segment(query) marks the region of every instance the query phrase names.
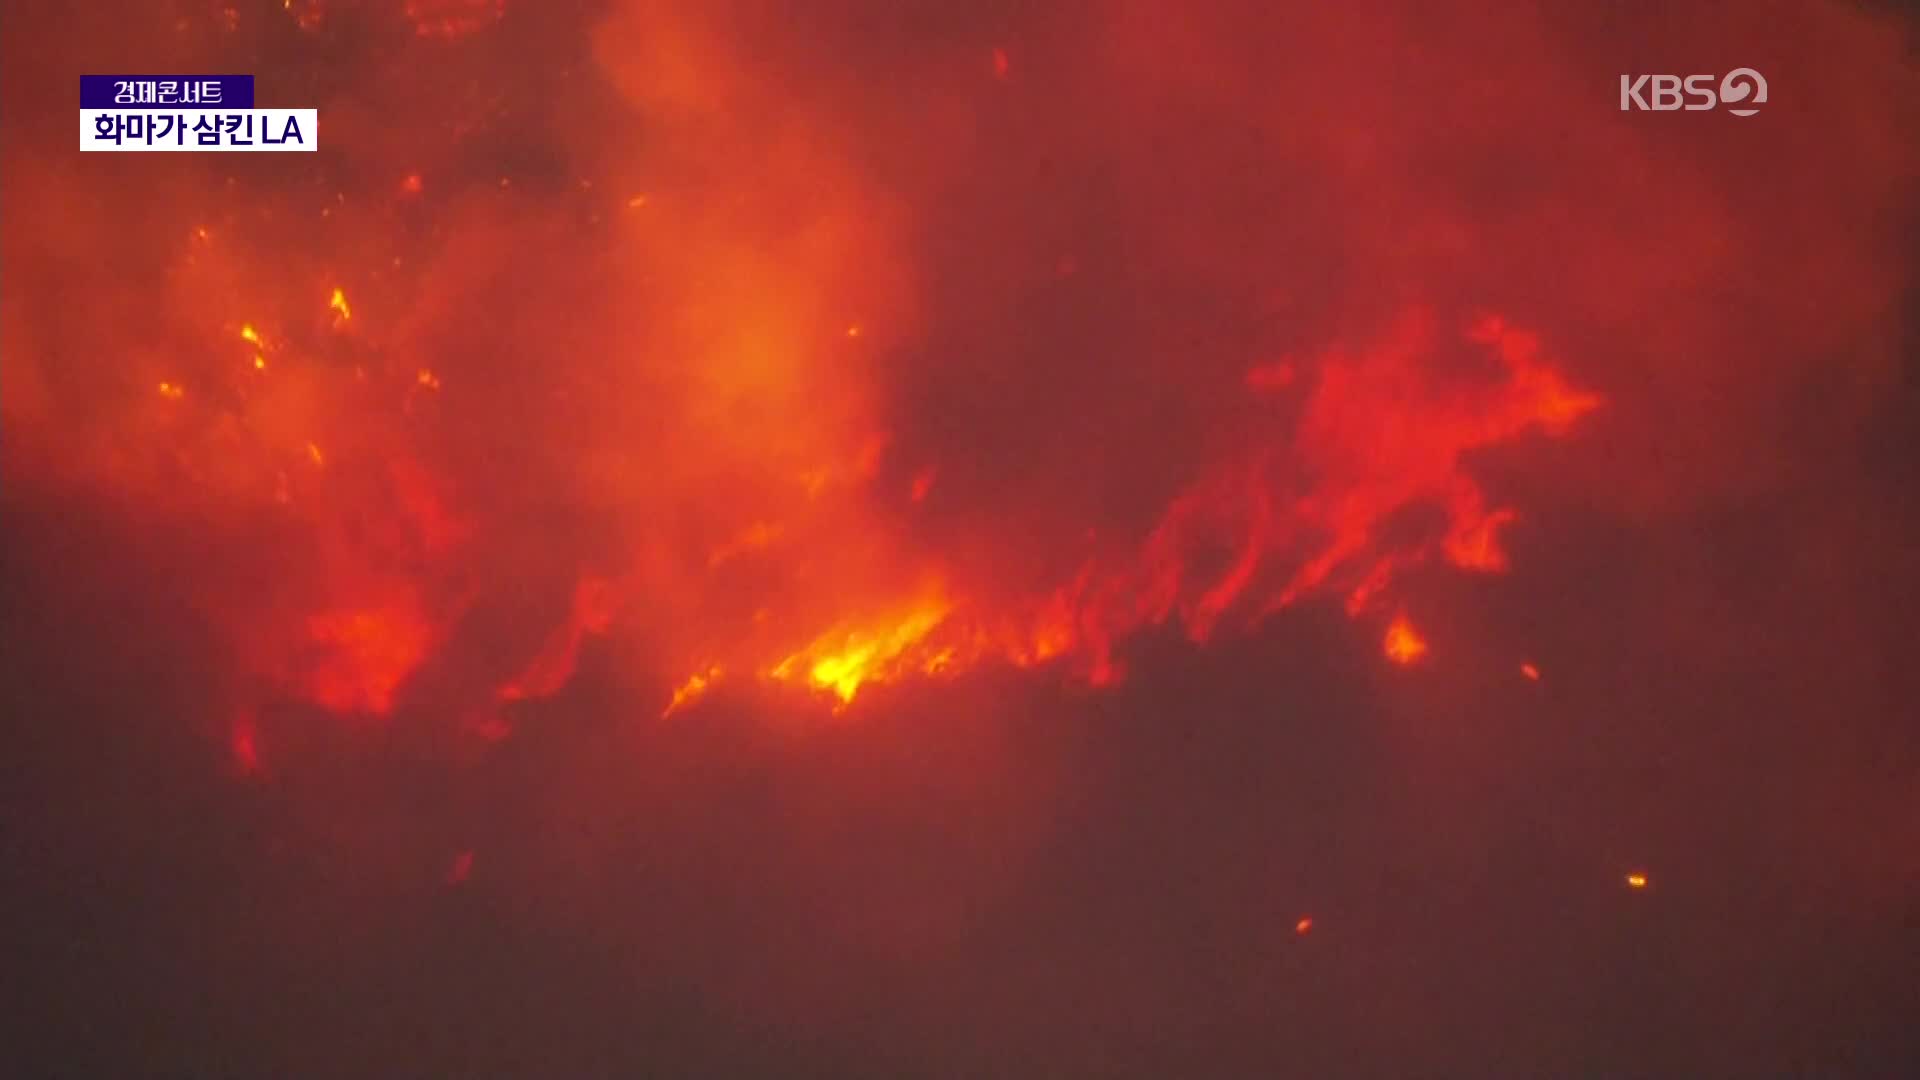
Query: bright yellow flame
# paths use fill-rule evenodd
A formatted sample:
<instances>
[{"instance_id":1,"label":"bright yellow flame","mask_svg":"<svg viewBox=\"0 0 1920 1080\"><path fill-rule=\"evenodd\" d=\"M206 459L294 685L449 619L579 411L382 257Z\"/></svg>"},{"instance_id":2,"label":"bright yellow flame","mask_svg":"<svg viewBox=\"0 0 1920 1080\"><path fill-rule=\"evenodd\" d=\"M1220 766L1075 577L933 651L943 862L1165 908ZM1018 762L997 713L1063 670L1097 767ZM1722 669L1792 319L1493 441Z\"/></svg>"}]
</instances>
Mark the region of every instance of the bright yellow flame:
<instances>
[{"instance_id":1,"label":"bright yellow flame","mask_svg":"<svg viewBox=\"0 0 1920 1080\"><path fill-rule=\"evenodd\" d=\"M263 342L260 336L253 326L249 323L242 326L240 331L240 335L242 339L256 346L262 346Z\"/></svg>"},{"instance_id":2,"label":"bright yellow flame","mask_svg":"<svg viewBox=\"0 0 1920 1080\"><path fill-rule=\"evenodd\" d=\"M352 314L343 290L336 286L332 291L329 302L329 309L336 313L338 323L351 319Z\"/></svg>"},{"instance_id":3,"label":"bright yellow flame","mask_svg":"<svg viewBox=\"0 0 1920 1080\"><path fill-rule=\"evenodd\" d=\"M769 671L771 678L790 679L795 671L804 667L807 680L815 689L833 691L843 706L852 701L862 683L894 673L906 654L946 618L949 608L937 602L914 611L892 627L877 631L853 631L829 634L801 653L793 654ZM934 672L950 663L953 653L935 654L918 664L922 671Z\"/></svg>"},{"instance_id":4,"label":"bright yellow flame","mask_svg":"<svg viewBox=\"0 0 1920 1080\"><path fill-rule=\"evenodd\" d=\"M1401 665L1409 665L1423 658L1428 653L1428 645L1403 615L1395 618L1386 633L1383 644L1383 651L1388 658Z\"/></svg>"},{"instance_id":5,"label":"bright yellow flame","mask_svg":"<svg viewBox=\"0 0 1920 1080\"><path fill-rule=\"evenodd\" d=\"M1645 873L1639 872L1630 872L1625 877L1626 884L1633 889L1644 889L1649 883L1649 878Z\"/></svg>"},{"instance_id":6,"label":"bright yellow flame","mask_svg":"<svg viewBox=\"0 0 1920 1080\"><path fill-rule=\"evenodd\" d=\"M264 371L267 365L263 355L256 353L253 358L253 366L256 371Z\"/></svg>"}]
</instances>

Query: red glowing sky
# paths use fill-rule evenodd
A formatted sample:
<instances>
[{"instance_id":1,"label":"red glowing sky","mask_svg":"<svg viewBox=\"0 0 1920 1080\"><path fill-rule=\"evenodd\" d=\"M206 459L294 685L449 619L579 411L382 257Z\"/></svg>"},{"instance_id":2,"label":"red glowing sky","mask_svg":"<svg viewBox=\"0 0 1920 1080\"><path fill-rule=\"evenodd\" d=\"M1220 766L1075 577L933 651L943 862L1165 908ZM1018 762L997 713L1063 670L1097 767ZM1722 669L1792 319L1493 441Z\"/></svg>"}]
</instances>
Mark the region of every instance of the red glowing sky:
<instances>
[{"instance_id":1,"label":"red glowing sky","mask_svg":"<svg viewBox=\"0 0 1920 1080\"><path fill-rule=\"evenodd\" d=\"M66 1061L96 1012L168 1034L88 1053L204 1072L206 1044L255 1069L522 1071L556 1041L569 1068L834 1072L1326 1072L1358 1051L1381 1072L1621 1072L1644 1044L1658 1073L1891 1060L1894 969L1866 958L1910 948L1919 836L1899 598L1920 576L1913 560L1913 195L1920 150L1911 21L1872 5L1687 6L1670 11L1150 3L932 6L304 1L22 11L5 32L0 400L12 607L5 635L30 896L53 933L31 951L73 1006L45 1026ZM74 75L137 70L254 72L260 105L319 109L317 155L80 155L71 147ZM1772 95L1756 117L1620 112L1621 71L1763 70ZM1772 1023L1807 1002L1850 1002L1848 1017ZM369 989L392 983L408 1001L382 1020ZM83 941L90 965L57 965L57 940Z\"/></svg>"}]
</instances>

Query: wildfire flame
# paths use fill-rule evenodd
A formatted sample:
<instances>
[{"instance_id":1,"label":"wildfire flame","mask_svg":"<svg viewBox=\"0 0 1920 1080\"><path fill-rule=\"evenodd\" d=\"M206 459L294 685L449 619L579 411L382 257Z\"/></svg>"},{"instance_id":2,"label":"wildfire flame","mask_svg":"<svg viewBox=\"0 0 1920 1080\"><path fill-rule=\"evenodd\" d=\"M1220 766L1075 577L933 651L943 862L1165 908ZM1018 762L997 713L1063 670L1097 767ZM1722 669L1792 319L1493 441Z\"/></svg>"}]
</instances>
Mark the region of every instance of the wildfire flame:
<instances>
[{"instance_id":1,"label":"wildfire flame","mask_svg":"<svg viewBox=\"0 0 1920 1080\"><path fill-rule=\"evenodd\" d=\"M1420 660L1428 654L1428 646L1426 642L1407 620L1405 615L1395 617L1386 632L1383 644L1383 651L1388 658L1398 664L1409 665Z\"/></svg>"},{"instance_id":2,"label":"wildfire flame","mask_svg":"<svg viewBox=\"0 0 1920 1080\"><path fill-rule=\"evenodd\" d=\"M1224 435L1137 491L1129 518L1064 529L1033 505L985 515L979 464L898 424L885 366L920 345L922 292L886 192L828 132L778 143L783 167L750 172L708 168L730 150L701 144L684 151L687 175L720 176L713 191L610 165L559 182L611 255L582 272L526 272L508 237L548 234L496 225L535 197L487 169L469 179L419 145L382 158L368 209L336 192L318 198L339 238L322 268L281 273L238 244L238 228L195 226L176 255L179 288L222 301L182 306L181 322L204 340L235 333L252 351L249 384L177 356L148 378L172 415L144 421L150 473L164 460L226 507L273 506L304 539L280 596L216 602L245 684L325 710L377 716L451 691L439 668L459 668L490 588L533 548L515 508L548 502L599 530L591 556L555 525L574 566L541 568L555 597L593 583L594 613L549 601L468 695L497 709L561 692L595 639L611 636L650 670L663 716L689 713L729 679L798 686L848 709L876 682L953 678L986 665L1039 668L1095 686L1125 680L1125 642L1165 626L1198 643L1251 632L1293 605L1326 597L1357 619L1386 618L1380 650L1396 666L1433 660L1428 640L1399 612L1401 581L1443 566L1482 576L1510 570L1509 534L1529 520L1525 509L1485 486L1475 462L1492 453L1570 436L1604 401L1562 364L1569 345L1502 314L1411 298L1339 330L1301 331L1285 350L1248 344L1207 374L1205 398ZM637 109L757 124L739 102L776 99L780 90L689 22L668 33L619 10L598 30L596 62L613 89ZM505 11L493 2L406 3L402 12L419 34L442 41L485 34ZM432 251L390 243L394 215L447 215L441 177L474 208ZM1106 271L1094 255L1049 244L1031 258L1036 279L1076 288ZM315 312L311 282L357 281L404 302L355 304L331 282ZM821 178L799 193L766 181L774 172ZM988 54L999 81L1020 69L998 45ZM465 362L477 365L461 396L443 392ZM665 37L698 62L664 63ZM579 311L590 324L518 313ZM157 503L184 489L144 480ZM495 320L469 336L464 319Z\"/></svg>"},{"instance_id":3,"label":"wildfire flame","mask_svg":"<svg viewBox=\"0 0 1920 1080\"><path fill-rule=\"evenodd\" d=\"M204 968L224 981L182 1013L161 996L136 1002L168 1051L201 1042L167 1023L244 1005L236 982L334 937L410 945L555 942L610 966L581 972L599 990L629 957L661 965L641 1004L668 1018L719 1017L867 1051L865 995L910 989L898 1031L923 1032L1004 980L1035 928L1070 939L1030 991L968 1015L1033 1033L1030 1000L1077 991L1093 971L1102 1009L1058 1026L1117 1061L1114 1017L1155 1018L1220 1045L1193 1070L1227 1072L1275 972L1198 972L1181 952L1368 975L1409 946L1443 965L1552 894L1535 884L1442 920L1380 897L1374 860L1460 896L1523 866L1571 873L1599 899L1570 923L1635 911L1641 929L1711 869L1751 872L1763 859L1686 858L1730 835L1748 798L1810 746L1807 792L1838 790L1861 748L1902 750L1894 725L1818 744L1803 717L1884 709L1902 688L1886 610L1911 505L1882 498L1908 444L1914 91L1909 37L1881 5L1779 5L1726 42L1723 22L1537 4L1493 19L1436 18L1425 4L788 5L283 0L281 5L122 4L75 33L58 5L17 5L0 290L0 434L26 614L13 620L31 798L92 792L177 745L209 766L56 815L125 865L105 879L167 879L175 857L219 897L179 940L205 944L230 912ZM72 75L156 47L157 70L256 71L263 102L316 108L327 148L318 155L73 153ZM1614 110L1616 24L1671 33L1673 62L1759 62L1777 99L1751 118ZM1852 871L1871 863L1872 897L1905 897L1900 791L1760 820L1784 867L1816 849L1816 817L1892 823L1843 842ZM1399 1019L1453 1047L1475 1000L1437 1011L1403 978L1359 1017ZM146 851L120 827L147 807L260 814ZM525 1055L539 1040L427 1040L443 1066ZM131 888L85 957L147 939ZM582 926L527 926L549 888ZM406 862L415 888L383 889L370 862ZM451 1008L558 1013L456 992ZM1179 997L1193 988L1243 995L1215 1013ZM49 848L52 868L90 868L97 851ZM364 999L379 966L332 965ZM942 975L923 993L900 976L926 957ZM1024 1058L983 1042L960 1069ZM380 1048L430 1024L375 1025ZM200 970L132 949L137 968ZM1565 1031L1514 1041L1564 1052Z\"/></svg>"}]
</instances>

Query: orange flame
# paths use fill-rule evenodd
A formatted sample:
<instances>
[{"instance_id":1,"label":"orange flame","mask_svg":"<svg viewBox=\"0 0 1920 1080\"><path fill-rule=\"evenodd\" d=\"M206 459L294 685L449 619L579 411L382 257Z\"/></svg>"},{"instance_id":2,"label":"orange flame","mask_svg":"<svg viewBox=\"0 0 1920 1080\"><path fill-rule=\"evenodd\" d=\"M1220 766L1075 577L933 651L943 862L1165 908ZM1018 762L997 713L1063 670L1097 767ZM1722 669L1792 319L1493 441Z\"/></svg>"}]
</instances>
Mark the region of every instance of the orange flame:
<instances>
[{"instance_id":1,"label":"orange flame","mask_svg":"<svg viewBox=\"0 0 1920 1080\"><path fill-rule=\"evenodd\" d=\"M1426 642L1404 616L1396 617L1387 629L1383 642L1383 653L1396 664L1409 665L1417 662L1426 656L1429 650Z\"/></svg>"},{"instance_id":2,"label":"orange flame","mask_svg":"<svg viewBox=\"0 0 1920 1080\"><path fill-rule=\"evenodd\" d=\"M767 672L774 679L791 681L800 676L815 689L833 692L843 707L852 701L863 682L887 677L905 669L938 670L952 660L951 652L920 656L917 665L913 659L916 649L947 616L950 609L943 601L933 600L891 623L874 628L831 631L801 651L788 656Z\"/></svg>"}]
</instances>

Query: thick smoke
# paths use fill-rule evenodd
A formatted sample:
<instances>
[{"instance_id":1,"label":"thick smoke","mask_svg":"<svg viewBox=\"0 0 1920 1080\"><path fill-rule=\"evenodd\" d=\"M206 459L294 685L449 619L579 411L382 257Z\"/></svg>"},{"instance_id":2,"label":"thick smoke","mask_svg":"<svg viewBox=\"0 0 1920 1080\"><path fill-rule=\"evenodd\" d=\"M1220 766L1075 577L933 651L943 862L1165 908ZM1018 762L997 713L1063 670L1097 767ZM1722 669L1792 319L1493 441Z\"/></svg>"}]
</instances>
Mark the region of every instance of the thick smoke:
<instances>
[{"instance_id":1,"label":"thick smoke","mask_svg":"<svg viewBox=\"0 0 1920 1080\"><path fill-rule=\"evenodd\" d=\"M1 25L0 414L4 416L8 859L29 909L18 951L50 1068L259 1073L692 1071L1216 1074L1891 1071L1911 1044L1916 764L1903 594L1915 585L1913 273L1918 90L1911 18L1870 5L1697 5L1678 11L1413 4L609 4L298 2L21 7ZM79 155L69 94L83 71L253 71L262 105L320 109L318 155ZM1759 116L1619 111L1620 73L1718 71L1760 69L1771 93ZM1379 655L1388 616L1410 618L1432 651L1405 669Z\"/></svg>"}]
</instances>

